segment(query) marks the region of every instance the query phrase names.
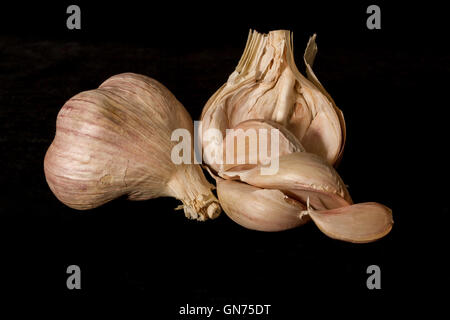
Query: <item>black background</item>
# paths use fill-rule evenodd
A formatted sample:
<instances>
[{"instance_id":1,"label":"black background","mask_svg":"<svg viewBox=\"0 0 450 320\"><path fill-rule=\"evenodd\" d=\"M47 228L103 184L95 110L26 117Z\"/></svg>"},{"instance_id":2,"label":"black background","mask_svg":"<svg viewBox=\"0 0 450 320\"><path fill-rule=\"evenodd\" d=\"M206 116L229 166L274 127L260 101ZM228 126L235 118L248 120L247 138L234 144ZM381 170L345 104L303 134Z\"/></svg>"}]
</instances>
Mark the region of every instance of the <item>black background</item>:
<instances>
[{"instance_id":1,"label":"black background","mask_svg":"<svg viewBox=\"0 0 450 320\"><path fill-rule=\"evenodd\" d=\"M85 302L118 299L106 307L113 310L131 302L149 315L161 314L160 318L177 319L178 308L187 304L219 306L242 303L272 305L271 319L299 318L309 311L359 317L422 308L431 311L440 306L438 290L445 289L448 276L446 226L448 187L448 137L446 115L450 55L447 50L448 30L444 8L428 2L426 7L403 3L396 6L378 1L382 16L382 30L368 30L366 9L372 2L337 4L277 1L267 5L260 2L155 3L147 2L99 3L62 1L58 4L20 2L1 6L0 55L0 145L2 172L0 177L1 291L12 299L41 298L78 307ZM276 233L265 233L247 230L234 223L224 214L216 220L203 223L190 221L174 209L178 204L177 200L164 198L141 202L119 199L94 210L79 212L65 206L54 197L46 183L43 170L44 155L54 136L56 115L65 101L78 92L95 88L108 77L121 72L135 72L153 77L168 87L197 120L208 98L225 82L239 60L250 28L263 32L281 28L294 31L294 52L299 69L304 70L302 56L309 36L316 32L319 51L314 68L318 77L344 113L347 125L347 142L343 160L338 168L355 202L376 201L393 208L395 224L391 233L380 241L362 246L328 239L312 223L294 230ZM66 267L73 263L82 269L82 289L71 291L66 288ZM77 3L81 8L81 30L66 30L66 7ZM382 290L368 290L366 269L371 263L381 266Z\"/></svg>"}]
</instances>

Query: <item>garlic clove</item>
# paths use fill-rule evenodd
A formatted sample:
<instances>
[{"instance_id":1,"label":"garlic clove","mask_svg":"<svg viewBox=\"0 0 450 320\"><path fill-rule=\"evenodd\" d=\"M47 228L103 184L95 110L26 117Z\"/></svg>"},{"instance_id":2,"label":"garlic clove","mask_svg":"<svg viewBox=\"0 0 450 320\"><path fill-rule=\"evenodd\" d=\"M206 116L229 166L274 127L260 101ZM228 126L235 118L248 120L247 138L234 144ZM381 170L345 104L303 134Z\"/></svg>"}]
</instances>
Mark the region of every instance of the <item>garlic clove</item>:
<instances>
[{"instance_id":1,"label":"garlic clove","mask_svg":"<svg viewBox=\"0 0 450 320\"><path fill-rule=\"evenodd\" d=\"M175 197L183 202L183 208L187 217L200 220L216 217L220 212L218 201L211 191L213 187L206 179L199 165L181 163L176 165L171 158L171 151L178 142L170 140L175 129L184 129L193 137L193 124L189 114L168 89L154 79L139 74L125 73L110 77L97 89L80 93L68 100L58 114L55 137L45 156L44 163L45 176L50 188L59 200L71 207L80 210L95 208L122 195L127 195L130 200L144 200L164 196ZM193 154L192 143L189 151Z\"/></svg>"},{"instance_id":2,"label":"garlic clove","mask_svg":"<svg viewBox=\"0 0 450 320\"><path fill-rule=\"evenodd\" d=\"M265 34L261 34L255 31L250 32L246 47L238 65L225 84L209 99L202 112L203 132L211 128L217 129L224 135L226 129L235 127L240 122L251 119L264 119L274 121L290 130L298 139L307 151L320 155L331 164L335 164L342 152L345 132L342 114L329 97L311 81L304 77L298 70L295 64L293 56L292 36L290 32L285 30L278 30ZM205 153L205 161L217 172L220 168L211 156ZM203 140L203 146L204 150L208 148L222 148L210 141Z\"/></svg>"},{"instance_id":3,"label":"garlic clove","mask_svg":"<svg viewBox=\"0 0 450 320\"><path fill-rule=\"evenodd\" d=\"M320 230L328 236L335 239L357 243L365 243L377 240L388 234L392 228L393 223L392 212L389 208L381 204L373 202L366 202L330 210L318 211L309 208L299 216L309 215Z\"/></svg>"},{"instance_id":4,"label":"garlic clove","mask_svg":"<svg viewBox=\"0 0 450 320\"><path fill-rule=\"evenodd\" d=\"M270 189L263 189L240 182L229 180L218 179L217 184L217 191L219 200L225 213L235 222L249 229L264 231L281 231L297 227L309 221L309 216L305 215L299 218L299 214L305 207L300 203L288 197L278 190Z\"/></svg>"},{"instance_id":5,"label":"garlic clove","mask_svg":"<svg viewBox=\"0 0 450 320\"><path fill-rule=\"evenodd\" d=\"M303 152L304 148L298 140L292 133L282 126L270 120L253 119L241 122L231 130L227 130L227 134L223 142L223 155L225 160L221 169L222 171L248 169L254 167L258 164L268 163L275 157L295 152Z\"/></svg>"},{"instance_id":6,"label":"garlic clove","mask_svg":"<svg viewBox=\"0 0 450 320\"><path fill-rule=\"evenodd\" d=\"M262 166L260 165L249 170L235 171L225 171L219 172L220 176L226 179L237 179L257 187L280 190L287 195L305 204L309 197L312 208L317 210L332 209L352 204L352 200L345 185L340 177L333 167L328 164L323 158L314 154L303 152L297 152L284 155L279 158L278 170L276 174L271 175L261 174Z\"/></svg>"}]
</instances>

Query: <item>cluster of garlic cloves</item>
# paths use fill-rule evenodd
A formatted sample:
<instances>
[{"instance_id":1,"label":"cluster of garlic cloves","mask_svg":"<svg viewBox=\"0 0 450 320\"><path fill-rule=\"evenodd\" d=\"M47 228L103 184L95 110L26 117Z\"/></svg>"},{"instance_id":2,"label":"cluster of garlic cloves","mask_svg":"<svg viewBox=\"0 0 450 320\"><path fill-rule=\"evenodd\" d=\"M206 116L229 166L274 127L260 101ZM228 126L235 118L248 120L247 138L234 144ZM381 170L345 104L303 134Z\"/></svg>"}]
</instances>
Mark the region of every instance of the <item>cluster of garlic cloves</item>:
<instances>
[{"instance_id":1,"label":"cluster of garlic cloves","mask_svg":"<svg viewBox=\"0 0 450 320\"><path fill-rule=\"evenodd\" d=\"M286 128L295 135L307 151L320 155L333 165L341 158L345 142L345 123L342 113L320 84L314 74L311 67L316 53L315 37L311 38L305 54L305 61L309 69L309 80L299 72L294 62L293 53L292 37L290 32L285 30L278 30L265 35L251 30L245 50L235 71L230 75L228 81L207 102L202 113L202 124L204 132L212 128L219 130L224 136L226 128L233 128L241 122L250 119L263 119L273 121ZM217 171L221 168L211 157L212 152L207 152L204 159L210 167ZM203 149L214 148L214 141L204 141Z\"/></svg>"},{"instance_id":2,"label":"cluster of garlic cloves","mask_svg":"<svg viewBox=\"0 0 450 320\"><path fill-rule=\"evenodd\" d=\"M328 237L350 242L361 243L375 241L390 232L393 223L391 209L375 202L354 204L344 183L334 168L341 159L346 139L346 129L343 115L314 74L312 67L317 50L315 35L310 38L304 56L307 78L299 72L294 62L292 36L288 30L277 30L266 34L250 31L246 47L240 61L228 80L207 102L202 113L202 145L205 161L216 180L218 197L223 209L232 220L247 228L264 231L278 231L298 227L311 219ZM265 152L266 158L276 162L276 170L267 175L268 161L259 156L260 151L270 149L270 139L276 139L278 148L276 153ZM255 142L237 151L234 139L250 137L245 131L263 132L255 135ZM221 132L225 139L204 139L210 129ZM276 129L278 135L257 139L272 129ZM262 145L261 141L266 141L267 145ZM254 154L258 156L251 159Z\"/></svg>"}]
</instances>

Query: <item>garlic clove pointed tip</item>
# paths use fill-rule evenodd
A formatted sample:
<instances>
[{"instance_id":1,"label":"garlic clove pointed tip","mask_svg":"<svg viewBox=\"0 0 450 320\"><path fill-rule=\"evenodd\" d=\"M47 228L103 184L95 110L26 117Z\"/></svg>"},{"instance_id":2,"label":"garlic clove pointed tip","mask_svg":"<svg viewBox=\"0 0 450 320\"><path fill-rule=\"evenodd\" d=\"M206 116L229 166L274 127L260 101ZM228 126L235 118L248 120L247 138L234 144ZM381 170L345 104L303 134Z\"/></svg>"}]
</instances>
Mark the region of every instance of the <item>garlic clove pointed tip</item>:
<instances>
[{"instance_id":1,"label":"garlic clove pointed tip","mask_svg":"<svg viewBox=\"0 0 450 320\"><path fill-rule=\"evenodd\" d=\"M310 210L309 215L320 230L329 237L339 240L355 243L366 243L375 241L387 235L391 230L393 225L392 210L386 206L373 202L361 203L335 209L331 210Z\"/></svg>"}]
</instances>

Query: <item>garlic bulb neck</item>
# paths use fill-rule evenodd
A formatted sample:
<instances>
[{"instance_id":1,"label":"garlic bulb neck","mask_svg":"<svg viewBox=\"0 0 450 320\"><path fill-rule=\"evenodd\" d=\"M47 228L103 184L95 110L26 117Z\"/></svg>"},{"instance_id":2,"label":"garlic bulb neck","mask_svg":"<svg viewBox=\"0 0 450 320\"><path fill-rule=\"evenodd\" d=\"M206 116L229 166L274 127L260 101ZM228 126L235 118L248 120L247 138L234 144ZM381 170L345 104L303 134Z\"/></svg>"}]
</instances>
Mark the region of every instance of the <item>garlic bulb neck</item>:
<instances>
[{"instance_id":1,"label":"garlic bulb neck","mask_svg":"<svg viewBox=\"0 0 450 320\"><path fill-rule=\"evenodd\" d=\"M207 181L202 172L200 167L196 165L183 165L183 167L179 168L171 177L167 183L167 194L182 201L183 205L181 205L176 209L183 209L187 218L202 221L209 219L213 219L219 216L221 208L217 199L210 190L214 187ZM186 188L186 181L189 181L189 188Z\"/></svg>"}]
</instances>

